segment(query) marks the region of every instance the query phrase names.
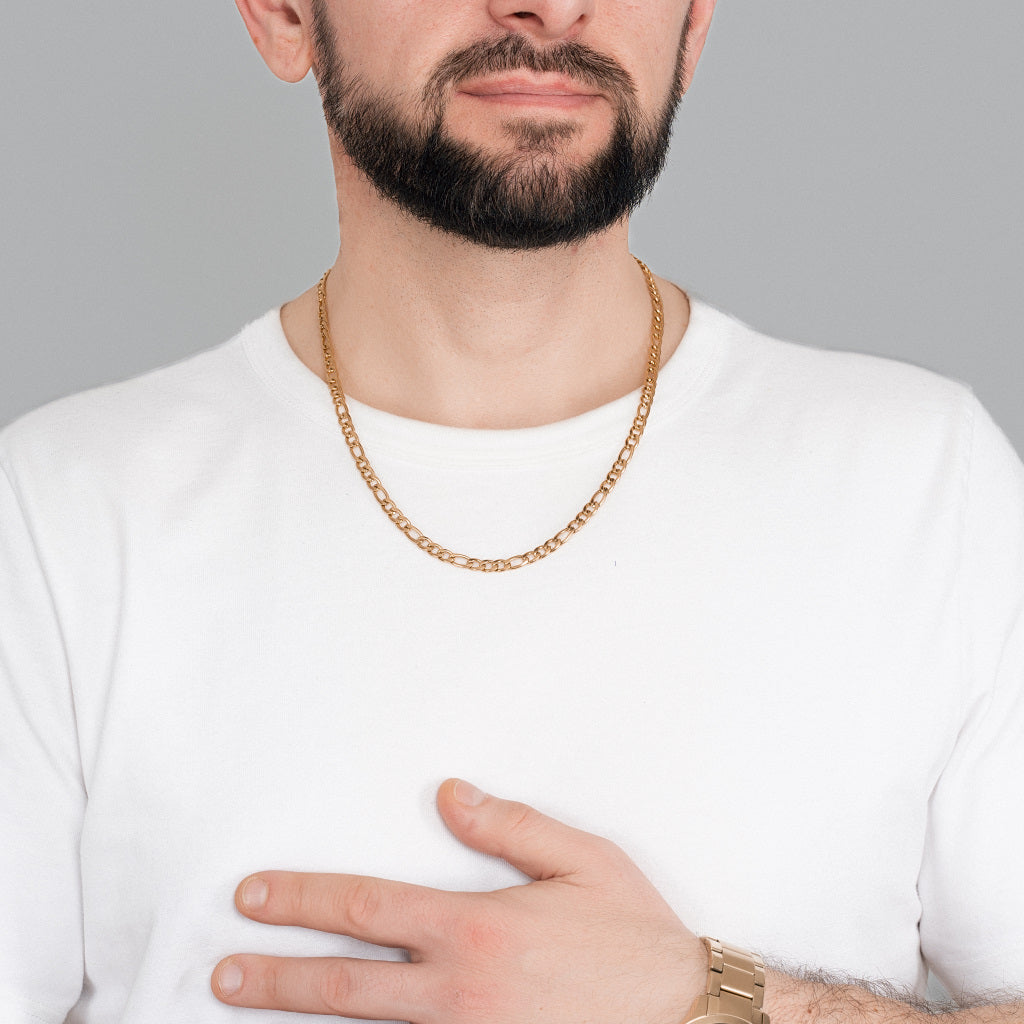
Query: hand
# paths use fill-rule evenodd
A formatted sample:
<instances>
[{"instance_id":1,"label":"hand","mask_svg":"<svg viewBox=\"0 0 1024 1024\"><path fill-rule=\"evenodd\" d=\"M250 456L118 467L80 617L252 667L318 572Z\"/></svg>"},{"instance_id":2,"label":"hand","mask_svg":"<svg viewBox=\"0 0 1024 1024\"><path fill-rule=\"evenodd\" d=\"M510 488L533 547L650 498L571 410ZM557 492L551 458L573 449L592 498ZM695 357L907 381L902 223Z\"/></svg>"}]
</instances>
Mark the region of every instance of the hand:
<instances>
[{"instance_id":1,"label":"hand","mask_svg":"<svg viewBox=\"0 0 1024 1024\"><path fill-rule=\"evenodd\" d=\"M262 872L243 881L236 893L237 909L256 922L318 929L409 951L410 964L343 958L282 958L235 954L218 964L212 979L213 994L229 1005L429 1024L503 1024L622 1023L679 1024L705 987L707 963L704 945L687 929L631 860L612 842L566 826L524 805L486 796L465 782L450 779L439 788L438 807L452 833L469 847L507 860L535 881L528 884L486 893L448 892L363 876Z\"/></svg>"}]
</instances>

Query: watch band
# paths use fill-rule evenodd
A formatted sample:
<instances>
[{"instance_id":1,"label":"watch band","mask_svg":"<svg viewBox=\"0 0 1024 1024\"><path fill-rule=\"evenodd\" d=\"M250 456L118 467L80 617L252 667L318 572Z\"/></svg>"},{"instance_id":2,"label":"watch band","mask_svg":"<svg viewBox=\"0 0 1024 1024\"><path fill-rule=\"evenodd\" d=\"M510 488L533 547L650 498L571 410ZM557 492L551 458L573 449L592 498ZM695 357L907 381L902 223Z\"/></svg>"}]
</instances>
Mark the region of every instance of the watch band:
<instances>
[{"instance_id":1,"label":"watch band","mask_svg":"<svg viewBox=\"0 0 1024 1024\"><path fill-rule=\"evenodd\" d=\"M770 1024L769 1015L763 1011L765 980L765 966L761 957L756 954L724 943L719 940L705 937L703 941L708 949L710 958L707 994L698 1000L686 1024L699 1020L704 1024Z\"/></svg>"}]
</instances>

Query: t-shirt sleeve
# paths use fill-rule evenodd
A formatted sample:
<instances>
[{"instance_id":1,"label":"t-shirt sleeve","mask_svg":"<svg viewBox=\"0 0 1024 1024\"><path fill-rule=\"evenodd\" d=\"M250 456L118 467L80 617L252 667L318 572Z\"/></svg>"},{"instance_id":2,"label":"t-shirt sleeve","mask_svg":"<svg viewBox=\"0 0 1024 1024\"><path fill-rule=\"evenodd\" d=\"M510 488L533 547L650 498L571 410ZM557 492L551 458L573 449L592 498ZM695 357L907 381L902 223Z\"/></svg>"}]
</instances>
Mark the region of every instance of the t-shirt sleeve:
<instances>
[{"instance_id":1,"label":"t-shirt sleeve","mask_svg":"<svg viewBox=\"0 0 1024 1024\"><path fill-rule=\"evenodd\" d=\"M69 674L53 600L34 539L11 481L0 461L0 1019L7 1024L62 1022L79 997L83 982L83 952L79 842L85 800Z\"/></svg>"},{"instance_id":2,"label":"t-shirt sleeve","mask_svg":"<svg viewBox=\"0 0 1024 1024\"><path fill-rule=\"evenodd\" d=\"M980 407L976 407L965 497L960 569L963 670L971 690L961 730L951 755L932 794L929 810L929 828L919 884L921 946L928 965L954 997L991 994L1020 997L1024 990L1024 726L1024 467L1004 436Z\"/></svg>"}]
</instances>

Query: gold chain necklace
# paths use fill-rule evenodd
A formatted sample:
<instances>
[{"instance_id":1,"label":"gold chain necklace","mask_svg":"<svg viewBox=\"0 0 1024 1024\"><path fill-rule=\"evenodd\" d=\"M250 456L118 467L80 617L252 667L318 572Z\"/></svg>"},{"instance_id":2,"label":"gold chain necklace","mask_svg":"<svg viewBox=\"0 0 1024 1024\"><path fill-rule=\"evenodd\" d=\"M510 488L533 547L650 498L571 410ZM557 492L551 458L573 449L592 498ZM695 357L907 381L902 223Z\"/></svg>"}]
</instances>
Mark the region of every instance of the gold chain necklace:
<instances>
[{"instance_id":1,"label":"gold chain necklace","mask_svg":"<svg viewBox=\"0 0 1024 1024\"><path fill-rule=\"evenodd\" d=\"M542 560L559 548L592 518L620 478L633 455L643 433L652 405L658 377L664 326L662 300L652 273L642 261L634 257L645 277L652 307L651 340L645 380L635 416L621 450L598 489L577 514L563 529L533 550L507 558L480 559L453 552L437 543L412 524L393 501L368 460L352 421L336 370L327 312L326 285L330 270L323 275L317 287L320 331L325 371L340 428L359 472L384 513L405 536L423 551L442 562L460 568L483 572L505 572Z\"/></svg>"}]
</instances>

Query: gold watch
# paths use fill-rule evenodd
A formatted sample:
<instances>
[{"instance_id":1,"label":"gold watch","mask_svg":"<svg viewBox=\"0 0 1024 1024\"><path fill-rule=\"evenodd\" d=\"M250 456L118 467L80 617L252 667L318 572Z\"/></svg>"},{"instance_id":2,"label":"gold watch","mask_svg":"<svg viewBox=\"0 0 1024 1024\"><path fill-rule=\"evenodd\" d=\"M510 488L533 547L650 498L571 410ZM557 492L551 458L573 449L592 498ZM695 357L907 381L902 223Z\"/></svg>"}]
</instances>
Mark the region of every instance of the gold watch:
<instances>
[{"instance_id":1,"label":"gold watch","mask_svg":"<svg viewBox=\"0 0 1024 1024\"><path fill-rule=\"evenodd\" d=\"M765 966L761 957L754 953L728 945L712 938L703 938L710 957L707 994L697 1000L683 1024L770 1024L769 1015L763 1011L765 980Z\"/></svg>"}]
</instances>

